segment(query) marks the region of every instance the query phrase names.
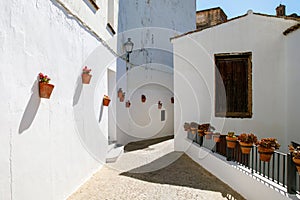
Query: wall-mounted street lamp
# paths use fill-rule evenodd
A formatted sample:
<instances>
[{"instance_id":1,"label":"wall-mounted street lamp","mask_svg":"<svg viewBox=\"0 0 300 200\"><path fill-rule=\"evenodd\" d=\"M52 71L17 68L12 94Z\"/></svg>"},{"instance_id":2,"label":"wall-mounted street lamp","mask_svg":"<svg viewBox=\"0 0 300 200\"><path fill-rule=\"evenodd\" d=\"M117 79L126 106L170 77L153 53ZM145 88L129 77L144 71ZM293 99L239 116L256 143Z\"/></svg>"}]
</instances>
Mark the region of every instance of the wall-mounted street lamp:
<instances>
[{"instance_id":1,"label":"wall-mounted street lamp","mask_svg":"<svg viewBox=\"0 0 300 200\"><path fill-rule=\"evenodd\" d=\"M133 48L134 44L131 40L131 38L127 38L129 39L124 43L124 48L126 52L126 61L129 62L129 54L132 53ZM128 66L127 69L128 71Z\"/></svg>"}]
</instances>

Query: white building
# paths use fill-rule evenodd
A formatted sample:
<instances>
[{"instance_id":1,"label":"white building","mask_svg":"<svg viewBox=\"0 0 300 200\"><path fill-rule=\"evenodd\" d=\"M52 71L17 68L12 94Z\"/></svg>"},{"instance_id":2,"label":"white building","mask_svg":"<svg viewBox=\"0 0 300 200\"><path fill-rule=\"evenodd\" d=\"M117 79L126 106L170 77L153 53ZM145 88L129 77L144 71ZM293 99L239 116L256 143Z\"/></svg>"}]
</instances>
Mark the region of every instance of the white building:
<instances>
[{"instance_id":1,"label":"white building","mask_svg":"<svg viewBox=\"0 0 300 200\"><path fill-rule=\"evenodd\" d=\"M300 141L298 131L300 127L298 120L300 116L300 108L298 104L300 96L298 88L299 82L298 76L300 72L297 66L300 61L297 55L300 42L299 19L295 18L271 16L249 12L245 15L232 19L222 24L200 31L193 31L171 39L174 46L174 93L180 101L175 104L175 128L176 132L175 145L176 150L186 150L190 144L185 138L186 134L183 129L184 122L195 121L201 123L210 122L220 132L226 135L228 131L234 131L237 135L246 132L254 132L259 138L268 137L276 137L282 146L280 150L284 152L288 151L287 145L292 141ZM226 85L227 79L236 79L238 84L230 87L230 83ZM223 86L220 75L227 78ZM227 94L227 105L226 101L225 90Z\"/></svg>"},{"instance_id":2,"label":"white building","mask_svg":"<svg viewBox=\"0 0 300 200\"><path fill-rule=\"evenodd\" d=\"M125 133L132 131L140 139L154 136L149 134L159 122L160 114L156 108L158 99L163 102L163 107L167 112L167 124L160 124L156 137L173 133L173 106L168 102L172 94L172 46L168 38L195 28L195 1L151 1L83 0L53 0L49 1L27 0L1 1L2 10L1 15L0 47L1 67L0 82L2 103L0 104L2 133L0 137L0 199L64 199L73 192L87 179L102 166L105 161L108 145L108 138L125 143L136 138L122 136L123 132L119 131L118 119L124 119L125 104L116 101L116 81L125 74L126 63L120 57L124 53L122 46L129 36L134 43L134 52L130 55L133 66L145 65L139 72L127 74L133 79L125 77L130 86L127 92L127 83L121 85L133 104L130 109L131 115L141 130L132 126L131 122L124 121L125 126L133 127L129 129L125 128ZM55 85L51 99L39 99L37 75L42 72L51 77L51 83ZM82 85L81 80L82 67L86 65L92 69L92 79L90 85ZM166 29L164 35L156 35L151 29L129 30L143 27L158 27ZM101 102L104 94L112 97L110 107L103 107ZM140 93L147 94L147 104L139 105ZM150 52L149 48L159 48L163 48L164 55L157 58L158 51ZM153 124L146 129L142 126L148 126L148 116L152 116ZM132 81L144 80L142 86ZM139 115L138 110L148 113L150 115ZM122 117L116 119L116 113ZM145 55L148 50L152 55ZM160 65L168 66L161 69ZM120 135L117 139L117 130ZM146 133L141 136L141 131Z\"/></svg>"},{"instance_id":3,"label":"white building","mask_svg":"<svg viewBox=\"0 0 300 200\"><path fill-rule=\"evenodd\" d=\"M110 140L115 140L120 144L126 144L133 141L165 136L174 134L174 122L173 105L170 101L173 96L173 50L170 38L188 31L194 30L196 25L195 20L195 11L196 7L195 0L179 1L181 0L165 1L136 1L126 0L119 3L118 51L120 55L124 54L123 45L129 37L134 44L133 51L130 55L130 63L127 67L120 64L118 66L117 75L118 89L121 88L125 93L125 101L124 102L116 102L117 118L117 126L115 136L111 131ZM131 108L125 108L125 102L130 100L131 104ZM141 103L141 95L146 95L146 103ZM158 104L159 100L162 104L162 109L158 109Z\"/></svg>"}]
</instances>

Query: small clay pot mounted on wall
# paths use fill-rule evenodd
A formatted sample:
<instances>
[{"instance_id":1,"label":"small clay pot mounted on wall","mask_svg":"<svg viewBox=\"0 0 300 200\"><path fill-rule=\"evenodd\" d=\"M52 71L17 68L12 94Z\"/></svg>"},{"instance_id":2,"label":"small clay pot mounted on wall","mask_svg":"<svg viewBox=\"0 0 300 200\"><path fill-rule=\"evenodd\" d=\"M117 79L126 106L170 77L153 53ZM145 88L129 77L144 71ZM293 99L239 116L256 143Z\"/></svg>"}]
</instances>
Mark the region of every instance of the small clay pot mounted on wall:
<instances>
[{"instance_id":1,"label":"small clay pot mounted on wall","mask_svg":"<svg viewBox=\"0 0 300 200\"><path fill-rule=\"evenodd\" d=\"M130 101L128 100L125 105L127 107L125 108L129 108L131 105Z\"/></svg>"},{"instance_id":2,"label":"small clay pot mounted on wall","mask_svg":"<svg viewBox=\"0 0 300 200\"><path fill-rule=\"evenodd\" d=\"M54 88L54 85L47 83L40 82L39 85L39 92L40 98L44 98L49 99Z\"/></svg>"},{"instance_id":3,"label":"small clay pot mounted on wall","mask_svg":"<svg viewBox=\"0 0 300 200\"><path fill-rule=\"evenodd\" d=\"M142 103L145 103L146 101L146 96L145 95L141 95L141 99Z\"/></svg>"},{"instance_id":4,"label":"small clay pot mounted on wall","mask_svg":"<svg viewBox=\"0 0 300 200\"><path fill-rule=\"evenodd\" d=\"M109 106L110 101L111 101L109 96L105 95L104 94L103 102L103 106Z\"/></svg>"},{"instance_id":5,"label":"small clay pot mounted on wall","mask_svg":"<svg viewBox=\"0 0 300 200\"><path fill-rule=\"evenodd\" d=\"M161 109L162 108L162 104L161 101L158 101L158 109Z\"/></svg>"}]
</instances>

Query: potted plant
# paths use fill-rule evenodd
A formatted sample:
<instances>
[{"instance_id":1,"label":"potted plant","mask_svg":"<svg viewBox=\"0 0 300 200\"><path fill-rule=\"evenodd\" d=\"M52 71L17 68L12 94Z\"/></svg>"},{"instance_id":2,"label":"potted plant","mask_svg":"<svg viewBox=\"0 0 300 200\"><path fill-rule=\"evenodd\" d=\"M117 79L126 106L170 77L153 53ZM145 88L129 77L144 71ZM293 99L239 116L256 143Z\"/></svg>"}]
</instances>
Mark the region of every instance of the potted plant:
<instances>
[{"instance_id":1,"label":"potted plant","mask_svg":"<svg viewBox=\"0 0 300 200\"><path fill-rule=\"evenodd\" d=\"M146 101L146 96L145 95L141 95L141 99L142 103L145 103Z\"/></svg>"},{"instance_id":2,"label":"potted plant","mask_svg":"<svg viewBox=\"0 0 300 200\"><path fill-rule=\"evenodd\" d=\"M82 71L82 83L85 84L89 84L90 82L90 78L91 80L92 75L90 75L91 69L90 69L86 66L85 66Z\"/></svg>"},{"instance_id":3,"label":"potted plant","mask_svg":"<svg viewBox=\"0 0 300 200\"><path fill-rule=\"evenodd\" d=\"M227 136L226 137L227 147L230 148L235 148L237 139L237 137L236 137L234 132L228 132Z\"/></svg>"},{"instance_id":4,"label":"potted plant","mask_svg":"<svg viewBox=\"0 0 300 200\"><path fill-rule=\"evenodd\" d=\"M125 92L123 92L119 99L121 101L119 102L124 102L125 98Z\"/></svg>"},{"instance_id":5,"label":"potted plant","mask_svg":"<svg viewBox=\"0 0 300 200\"><path fill-rule=\"evenodd\" d=\"M39 73L39 94L40 98L45 98L49 99L53 90L54 86L55 85L49 84L50 79L51 80L49 76L42 74L44 73Z\"/></svg>"},{"instance_id":6,"label":"potted plant","mask_svg":"<svg viewBox=\"0 0 300 200\"><path fill-rule=\"evenodd\" d=\"M191 122L190 127L190 131L191 129L192 134L196 134L196 133L198 129L198 124L195 122Z\"/></svg>"},{"instance_id":7,"label":"potted plant","mask_svg":"<svg viewBox=\"0 0 300 200\"><path fill-rule=\"evenodd\" d=\"M103 106L109 106L110 101L111 101L109 96L105 95L104 94L103 101Z\"/></svg>"},{"instance_id":8,"label":"potted plant","mask_svg":"<svg viewBox=\"0 0 300 200\"><path fill-rule=\"evenodd\" d=\"M292 157L292 159L296 166L298 172L300 175L300 146L297 146L296 150L291 144L289 147Z\"/></svg>"},{"instance_id":9,"label":"potted plant","mask_svg":"<svg viewBox=\"0 0 300 200\"><path fill-rule=\"evenodd\" d=\"M280 145L277 140L278 139L272 138L264 138L257 142L258 150L258 151L260 155L260 160L265 162L269 162L271 158L273 153L274 153L275 149L279 149Z\"/></svg>"},{"instance_id":10,"label":"potted plant","mask_svg":"<svg viewBox=\"0 0 300 200\"><path fill-rule=\"evenodd\" d=\"M121 98L123 94L122 88L119 88L118 91L118 98Z\"/></svg>"},{"instance_id":11,"label":"potted plant","mask_svg":"<svg viewBox=\"0 0 300 200\"><path fill-rule=\"evenodd\" d=\"M185 122L184 127L184 128L187 132L187 135L188 139L193 140L196 138L196 135L198 124L194 122L190 123Z\"/></svg>"},{"instance_id":12,"label":"potted plant","mask_svg":"<svg viewBox=\"0 0 300 200\"><path fill-rule=\"evenodd\" d=\"M190 131L190 123L185 122L184 125L184 131Z\"/></svg>"},{"instance_id":13,"label":"potted plant","mask_svg":"<svg viewBox=\"0 0 300 200\"><path fill-rule=\"evenodd\" d=\"M212 139L212 135L214 130L215 130L215 128L209 124L203 124L202 123L201 128L203 131L204 129L205 139L210 140Z\"/></svg>"},{"instance_id":14,"label":"potted plant","mask_svg":"<svg viewBox=\"0 0 300 200\"><path fill-rule=\"evenodd\" d=\"M219 141L220 143L220 135L222 134L218 133L214 133L213 136L214 142L218 143Z\"/></svg>"},{"instance_id":15,"label":"potted plant","mask_svg":"<svg viewBox=\"0 0 300 200\"><path fill-rule=\"evenodd\" d=\"M238 140L241 148L242 153L245 154L250 154L252 148L254 143L257 143L257 137L252 133L246 134L248 133L243 133L238 136Z\"/></svg>"},{"instance_id":16,"label":"potted plant","mask_svg":"<svg viewBox=\"0 0 300 200\"><path fill-rule=\"evenodd\" d=\"M126 108L129 108L131 105L130 101L128 100L126 103Z\"/></svg>"},{"instance_id":17,"label":"potted plant","mask_svg":"<svg viewBox=\"0 0 300 200\"><path fill-rule=\"evenodd\" d=\"M161 109L162 108L162 104L161 101L158 101L158 109Z\"/></svg>"},{"instance_id":18,"label":"potted plant","mask_svg":"<svg viewBox=\"0 0 300 200\"><path fill-rule=\"evenodd\" d=\"M193 140L194 138L194 136L191 132L191 127L190 123L186 122L184 124L184 131L187 131L187 138Z\"/></svg>"}]
</instances>

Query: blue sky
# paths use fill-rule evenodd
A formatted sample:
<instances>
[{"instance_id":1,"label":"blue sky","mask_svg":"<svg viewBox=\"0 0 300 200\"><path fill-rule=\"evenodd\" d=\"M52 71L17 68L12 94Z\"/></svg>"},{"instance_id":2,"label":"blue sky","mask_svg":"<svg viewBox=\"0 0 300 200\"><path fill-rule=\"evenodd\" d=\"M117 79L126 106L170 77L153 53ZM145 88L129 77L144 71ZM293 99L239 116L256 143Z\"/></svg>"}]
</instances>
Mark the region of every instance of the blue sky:
<instances>
[{"instance_id":1,"label":"blue sky","mask_svg":"<svg viewBox=\"0 0 300 200\"><path fill-rule=\"evenodd\" d=\"M286 5L286 14L288 15L294 13L298 13L296 14L300 15L300 0L197 0L197 10L201 10L216 7L221 7L229 18L230 18L245 14L250 9L256 12L267 14L275 15L276 13L275 9L279 4L283 4Z\"/></svg>"}]
</instances>

